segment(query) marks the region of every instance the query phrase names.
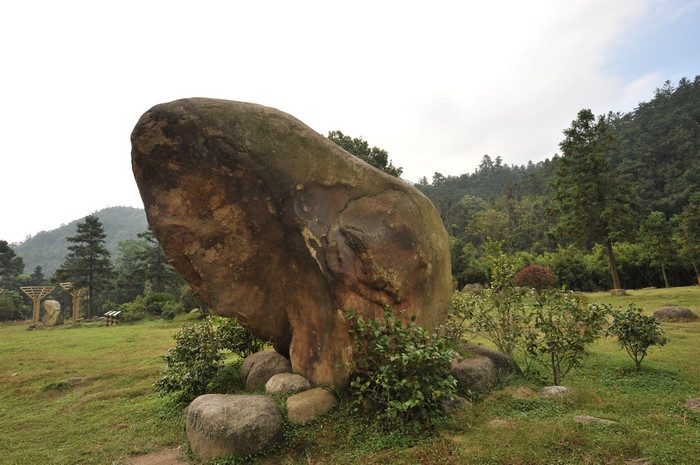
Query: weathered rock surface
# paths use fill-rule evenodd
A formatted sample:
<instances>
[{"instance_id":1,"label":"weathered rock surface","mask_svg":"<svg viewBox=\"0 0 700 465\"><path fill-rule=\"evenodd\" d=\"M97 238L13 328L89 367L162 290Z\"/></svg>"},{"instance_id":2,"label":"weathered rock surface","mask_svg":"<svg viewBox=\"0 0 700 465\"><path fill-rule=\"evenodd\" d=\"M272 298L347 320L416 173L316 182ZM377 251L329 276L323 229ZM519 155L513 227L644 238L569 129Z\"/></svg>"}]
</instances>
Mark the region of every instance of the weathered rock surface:
<instances>
[{"instance_id":1,"label":"weathered rock surface","mask_svg":"<svg viewBox=\"0 0 700 465\"><path fill-rule=\"evenodd\" d=\"M696 398L694 399L690 399L684 403L684 406L696 412L700 413L700 398Z\"/></svg>"},{"instance_id":2,"label":"weathered rock surface","mask_svg":"<svg viewBox=\"0 0 700 465\"><path fill-rule=\"evenodd\" d=\"M289 421L295 424L303 424L313 420L328 412L338 401L334 393L325 388L314 388L288 397L286 402L288 417Z\"/></svg>"},{"instance_id":3,"label":"weathered rock surface","mask_svg":"<svg viewBox=\"0 0 700 465\"><path fill-rule=\"evenodd\" d=\"M431 328L445 321L452 287L448 238L441 221L430 201L413 187L362 162L298 120L278 110L253 104L211 99L185 99L155 106L141 117L132 134L132 166L150 225L171 263L217 314L234 318L258 337L272 342L278 352L290 355L293 369L317 385L345 385L352 362L352 345L344 312L352 310L365 318L380 317L388 304L397 312L406 308L406 318L416 314L418 323Z\"/></svg>"},{"instance_id":4,"label":"weathered rock surface","mask_svg":"<svg viewBox=\"0 0 700 465\"><path fill-rule=\"evenodd\" d=\"M663 321L691 321L697 319L697 315L695 315L689 308L674 306L669 307L664 307L660 308L653 313L654 318Z\"/></svg>"},{"instance_id":5,"label":"weathered rock surface","mask_svg":"<svg viewBox=\"0 0 700 465\"><path fill-rule=\"evenodd\" d=\"M277 444L283 437L283 417L275 400L269 397L248 395L205 394L196 398L189 406L186 423L186 434L192 449L204 463L215 458L222 458L230 455L243 456L260 453Z\"/></svg>"},{"instance_id":6,"label":"weathered rock surface","mask_svg":"<svg viewBox=\"0 0 700 465\"><path fill-rule=\"evenodd\" d=\"M270 378L265 385L265 392L269 394L284 394L295 393L305 391L311 388L309 381L302 376L294 373L279 373Z\"/></svg>"},{"instance_id":7,"label":"weathered rock surface","mask_svg":"<svg viewBox=\"0 0 700 465\"><path fill-rule=\"evenodd\" d=\"M555 385L555 386L544 386L540 392L540 397L555 397L566 396L572 393L572 389L568 387Z\"/></svg>"},{"instance_id":8,"label":"weathered rock surface","mask_svg":"<svg viewBox=\"0 0 700 465\"><path fill-rule=\"evenodd\" d=\"M61 307L59 302L54 300L45 300L43 304L44 311L44 315L42 319L42 323L46 326L53 326L62 325L64 322L63 314L61 311Z\"/></svg>"},{"instance_id":9,"label":"weathered rock surface","mask_svg":"<svg viewBox=\"0 0 700 465\"><path fill-rule=\"evenodd\" d=\"M513 358L501 352L496 351L480 345L474 344L466 344L464 348L480 356L489 358L494 364L499 372L516 374L521 373L521 370Z\"/></svg>"},{"instance_id":10,"label":"weathered rock surface","mask_svg":"<svg viewBox=\"0 0 700 465\"><path fill-rule=\"evenodd\" d=\"M480 357L467 358L453 364L452 369L452 374L457 380L457 387L460 392L469 392L482 393L487 392L492 389L495 385L497 377L497 369L492 360L487 357L479 356Z\"/></svg>"},{"instance_id":11,"label":"weathered rock surface","mask_svg":"<svg viewBox=\"0 0 700 465\"><path fill-rule=\"evenodd\" d=\"M265 386L271 377L277 374L284 373L290 373L292 368L289 360L273 350L265 350L248 356L243 362L240 369L241 378L245 385L247 390L253 390Z\"/></svg>"},{"instance_id":12,"label":"weathered rock surface","mask_svg":"<svg viewBox=\"0 0 700 465\"><path fill-rule=\"evenodd\" d=\"M574 416L573 420L576 422L586 424L617 424L617 421L605 419L587 415L580 415L578 416Z\"/></svg>"}]
</instances>

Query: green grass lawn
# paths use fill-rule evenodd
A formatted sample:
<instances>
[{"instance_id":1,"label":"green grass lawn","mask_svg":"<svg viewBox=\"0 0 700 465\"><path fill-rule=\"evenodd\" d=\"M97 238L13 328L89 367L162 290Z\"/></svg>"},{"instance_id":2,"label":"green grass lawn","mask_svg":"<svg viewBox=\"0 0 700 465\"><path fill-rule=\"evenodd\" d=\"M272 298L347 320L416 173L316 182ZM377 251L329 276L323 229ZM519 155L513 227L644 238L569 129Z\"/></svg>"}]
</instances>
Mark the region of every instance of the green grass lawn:
<instances>
[{"instance_id":1,"label":"green grass lawn","mask_svg":"<svg viewBox=\"0 0 700 465\"><path fill-rule=\"evenodd\" d=\"M566 398L541 398L537 394L545 382L515 377L502 380L502 388L448 415L433 432L392 431L380 432L366 421L349 415L344 406L312 425L288 429L284 448L257 461L262 464L418 464L624 464L627 460L645 458L655 465L700 463L700 415L682 406L686 400L700 397L700 321L662 324L670 341L665 347L652 347L640 373L635 372L633 362L613 339L603 339L594 345L582 368L572 371L563 383L576 391ZM2 325L0 333L0 464L121 464L126 456L185 442L182 412L154 393L153 386L165 365L162 357L174 344L173 335L184 321L129 324L26 331L27 325ZM588 294L589 300L624 307L631 303L644 307L650 315L656 308L673 305L689 307L700 316L700 285L680 288L630 291L628 296L612 298L606 293ZM618 422L608 425L575 423L576 415L589 415Z\"/></svg>"}]
</instances>

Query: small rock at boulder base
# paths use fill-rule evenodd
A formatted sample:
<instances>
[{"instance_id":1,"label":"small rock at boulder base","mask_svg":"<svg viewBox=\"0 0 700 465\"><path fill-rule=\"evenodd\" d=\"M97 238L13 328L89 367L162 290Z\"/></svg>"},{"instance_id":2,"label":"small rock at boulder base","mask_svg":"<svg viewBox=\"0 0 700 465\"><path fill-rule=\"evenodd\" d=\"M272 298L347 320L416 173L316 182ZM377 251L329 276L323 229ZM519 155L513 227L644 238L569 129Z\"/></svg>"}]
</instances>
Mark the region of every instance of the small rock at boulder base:
<instances>
[{"instance_id":1,"label":"small rock at boulder base","mask_svg":"<svg viewBox=\"0 0 700 465\"><path fill-rule=\"evenodd\" d=\"M269 379L276 374L291 372L291 365L288 359L273 350L265 350L253 354L247 357L243 362L240 369L241 378L245 385L247 390L253 390L265 386Z\"/></svg>"},{"instance_id":2,"label":"small rock at boulder base","mask_svg":"<svg viewBox=\"0 0 700 465\"><path fill-rule=\"evenodd\" d=\"M333 406L337 404L338 400L335 394L329 390L324 388L315 388L291 396L287 399L286 403L289 421L295 424L303 424L313 420L328 412Z\"/></svg>"},{"instance_id":3,"label":"small rock at boulder base","mask_svg":"<svg viewBox=\"0 0 700 465\"><path fill-rule=\"evenodd\" d=\"M513 358L501 352L476 344L466 344L464 348L480 356L489 358L494 364L499 372L510 374L518 374L522 372Z\"/></svg>"},{"instance_id":4,"label":"small rock at boulder base","mask_svg":"<svg viewBox=\"0 0 700 465\"><path fill-rule=\"evenodd\" d=\"M497 369L495 364L489 357L482 356L471 358L467 358L453 364L451 372L457 381L457 387L460 392L464 392L485 393L492 389L495 385L497 378Z\"/></svg>"},{"instance_id":5,"label":"small rock at boulder base","mask_svg":"<svg viewBox=\"0 0 700 465\"><path fill-rule=\"evenodd\" d=\"M213 459L229 456L244 456L258 454L276 445L283 438L283 418L276 401L270 397L249 395L206 394L196 398L189 406L186 421L186 434L192 450L197 454L202 462L207 462Z\"/></svg>"},{"instance_id":6,"label":"small rock at boulder base","mask_svg":"<svg viewBox=\"0 0 700 465\"><path fill-rule=\"evenodd\" d=\"M260 339L270 341L279 353L290 356L293 371L305 376L313 385L346 386L354 360L353 345L345 312L352 311L366 319L382 317L387 305L397 314L405 309L404 319L416 315L416 323L431 329L445 322L452 289L449 242L442 221L429 199L407 183L366 164L293 117L278 110L254 104L222 100L194 98L156 105L142 116L132 132L132 167L149 223L170 262L216 314L234 318Z\"/></svg>"},{"instance_id":7,"label":"small rock at boulder base","mask_svg":"<svg viewBox=\"0 0 700 465\"><path fill-rule=\"evenodd\" d=\"M290 373L280 373L271 377L267 382L265 386L265 392L268 394L284 394L295 393L307 390L311 388L309 381L301 375Z\"/></svg>"}]
</instances>

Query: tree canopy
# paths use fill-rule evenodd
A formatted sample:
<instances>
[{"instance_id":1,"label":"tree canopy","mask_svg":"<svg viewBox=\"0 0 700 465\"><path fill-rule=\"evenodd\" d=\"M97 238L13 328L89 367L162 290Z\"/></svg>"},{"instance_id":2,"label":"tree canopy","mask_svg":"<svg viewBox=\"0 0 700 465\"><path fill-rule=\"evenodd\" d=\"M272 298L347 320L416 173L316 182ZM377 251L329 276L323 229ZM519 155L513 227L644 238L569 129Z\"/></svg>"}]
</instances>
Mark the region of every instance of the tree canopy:
<instances>
[{"instance_id":1,"label":"tree canopy","mask_svg":"<svg viewBox=\"0 0 700 465\"><path fill-rule=\"evenodd\" d=\"M85 217L84 222L78 223L75 235L66 238L71 245L67 246L68 252L64 264L58 272L60 279L72 282L74 288L87 288L87 306L87 318L94 316L95 304L99 291L107 288L110 283L112 272L112 265L109 252L104 245L106 236L102 224L97 216L91 215Z\"/></svg>"},{"instance_id":2,"label":"tree canopy","mask_svg":"<svg viewBox=\"0 0 700 465\"><path fill-rule=\"evenodd\" d=\"M350 153L361 159L367 163L393 176L400 177L404 168L394 166L392 162L388 157L388 152L375 146L370 148L368 142L361 138L363 137L355 138L345 135L338 130L328 132L328 139L332 141L345 150Z\"/></svg>"}]
</instances>

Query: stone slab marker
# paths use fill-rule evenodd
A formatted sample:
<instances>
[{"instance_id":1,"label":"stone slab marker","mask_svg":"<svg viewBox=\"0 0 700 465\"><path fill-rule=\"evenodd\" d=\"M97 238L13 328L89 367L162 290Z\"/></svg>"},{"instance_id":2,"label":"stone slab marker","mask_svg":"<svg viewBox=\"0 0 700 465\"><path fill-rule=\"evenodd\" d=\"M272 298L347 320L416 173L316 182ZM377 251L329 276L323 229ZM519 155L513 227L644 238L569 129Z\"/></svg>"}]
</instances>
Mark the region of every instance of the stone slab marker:
<instances>
[{"instance_id":1,"label":"stone slab marker","mask_svg":"<svg viewBox=\"0 0 700 465\"><path fill-rule=\"evenodd\" d=\"M155 106L143 115L132 132L132 166L150 225L171 263L217 314L234 318L258 337L272 342L277 351L290 357L293 371L304 375L314 385L344 385L349 377L348 365L352 360L352 345L344 312L353 311L367 318L380 317L387 304L396 312L406 308L406 317L416 314L418 323L431 328L445 321L452 287L448 238L440 218L429 200L413 187L364 163L290 115L271 108L254 104L212 99L184 99Z\"/></svg>"}]
</instances>

